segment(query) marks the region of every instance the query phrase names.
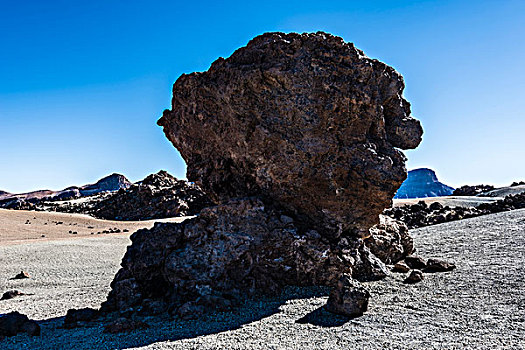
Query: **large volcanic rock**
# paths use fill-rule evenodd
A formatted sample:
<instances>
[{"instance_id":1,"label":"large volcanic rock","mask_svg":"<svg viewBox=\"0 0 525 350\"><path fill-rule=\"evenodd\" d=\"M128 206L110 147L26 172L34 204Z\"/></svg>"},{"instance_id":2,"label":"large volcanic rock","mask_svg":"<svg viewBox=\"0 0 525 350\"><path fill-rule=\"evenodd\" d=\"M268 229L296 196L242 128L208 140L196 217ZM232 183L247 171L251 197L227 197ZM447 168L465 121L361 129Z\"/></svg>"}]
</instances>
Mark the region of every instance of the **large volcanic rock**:
<instances>
[{"instance_id":1,"label":"large volcanic rock","mask_svg":"<svg viewBox=\"0 0 525 350\"><path fill-rule=\"evenodd\" d=\"M410 117L410 105L402 96L404 85L402 76L384 63L367 57L351 43L345 43L342 38L323 33L307 34L266 33L255 38L228 58L215 61L207 72L182 75L173 86L172 110L166 110L158 123L188 164L187 179L197 183L219 204L236 197L257 196L284 209L288 214L320 229L320 233L335 238L344 231L364 233L378 221L378 216L389 204L396 191L405 178L404 157L396 148L407 149L416 147L421 141L422 129L418 121Z\"/></svg>"},{"instance_id":2,"label":"large volcanic rock","mask_svg":"<svg viewBox=\"0 0 525 350\"><path fill-rule=\"evenodd\" d=\"M182 75L174 85L172 106L159 121L167 136L181 153L188 165L187 178L201 186L217 205L203 209L197 217L178 224L157 224L153 229L136 231L112 285L112 290L101 310L140 310L153 303L183 317L193 317L207 308L226 308L241 296L257 292L275 292L285 285L334 285L343 273L363 282L378 279L389 274L383 262L370 251L397 244L380 258L391 263L413 250L405 227L387 224L369 231L406 176L403 155L398 149L415 148L421 140L422 129L418 121L410 117L410 105L402 97L403 79L394 69L367 57L352 45L335 36L320 32L313 34L268 33L255 38L229 58L216 60L207 72Z\"/></svg>"},{"instance_id":3,"label":"large volcanic rock","mask_svg":"<svg viewBox=\"0 0 525 350\"><path fill-rule=\"evenodd\" d=\"M443 196L449 196L454 192L454 188L451 187L439 182L434 170L424 168L409 170L407 178L396 193L395 198L419 198Z\"/></svg>"}]
</instances>

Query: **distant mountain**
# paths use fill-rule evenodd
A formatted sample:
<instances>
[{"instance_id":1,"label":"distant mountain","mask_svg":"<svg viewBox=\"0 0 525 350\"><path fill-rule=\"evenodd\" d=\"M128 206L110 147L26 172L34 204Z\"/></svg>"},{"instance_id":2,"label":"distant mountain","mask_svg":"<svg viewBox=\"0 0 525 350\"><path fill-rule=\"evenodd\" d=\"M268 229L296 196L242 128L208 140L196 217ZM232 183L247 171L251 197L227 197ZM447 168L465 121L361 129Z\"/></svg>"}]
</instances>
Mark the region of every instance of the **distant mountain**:
<instances>
[{"instance_id":1,"label":"distant mountain","mask_svg":"<svg viewBox=\"0 0 525 350\"><path fill-rule=\"evenodd\" d=\"M436 174L433 170L425 168L410 170L407 178L400 187L394 198L421 198L443 196L451 195L454 190L455 189L438 181Z\"/></svg>"},{"instance_id":2,"label":"distant mountain","mask_svg":"<svg viewBox=\"0 0 525 350\"><path fill-rule=\"evenodd\" d=\"M10 193L5 191L1 191L0 189L0 196L9 195Z\"/></svg>"},{"instance_id":3,"label":"distant mountain","mask_svg":"<svg viewBox=\"0 0 525 350\"><path fill-rule=\"evenodd\" d=\"M53 201L66 200L89 196L104 192L113 192L122 189L128 189L132 184L125 176L115 173L101 179L95 183L86 185L80 187L72 186L62 190L57 191L45 190L41 190L17 194L12 194L5 192L0 192L0 208L4 208L23 209L31 207L31 205L42 201Z\"/></svg>"}]
</instances>

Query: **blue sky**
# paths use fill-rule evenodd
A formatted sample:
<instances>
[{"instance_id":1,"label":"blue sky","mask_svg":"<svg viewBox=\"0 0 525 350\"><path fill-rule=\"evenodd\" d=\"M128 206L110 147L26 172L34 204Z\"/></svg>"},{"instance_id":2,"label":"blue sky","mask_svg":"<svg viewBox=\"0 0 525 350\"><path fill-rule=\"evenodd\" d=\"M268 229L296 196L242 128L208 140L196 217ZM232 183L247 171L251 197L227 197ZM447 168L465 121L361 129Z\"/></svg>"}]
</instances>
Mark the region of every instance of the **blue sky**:
<instances>
[{"instance_id":1,"label":"blue sky","mask_svg":"<svg viewBox=\"0 0 525 350\"><path fill-rule=\"evenodd\" d=\"M415 150L407 152L409 168L432 167L442 181L453 186L482 183L506 185L515 180L525 180L525 1L295 1L231 2L209 1L39 1L12 1L0 0L0 189L15 192L44 188L59 189L70 185L87 183L113 172L123 173L134 181L163 168L179 177L185 177L185 165L177 152L165 138L156 121L170 104L171 86L181 73L206 70L218 56L226 57L253 37L267 31L328 31L354 43L368 55L394 66L406 79L405 97L412 103L414 116L422 121L425 131L423 143Z\"/></svg>"}]
</instances>

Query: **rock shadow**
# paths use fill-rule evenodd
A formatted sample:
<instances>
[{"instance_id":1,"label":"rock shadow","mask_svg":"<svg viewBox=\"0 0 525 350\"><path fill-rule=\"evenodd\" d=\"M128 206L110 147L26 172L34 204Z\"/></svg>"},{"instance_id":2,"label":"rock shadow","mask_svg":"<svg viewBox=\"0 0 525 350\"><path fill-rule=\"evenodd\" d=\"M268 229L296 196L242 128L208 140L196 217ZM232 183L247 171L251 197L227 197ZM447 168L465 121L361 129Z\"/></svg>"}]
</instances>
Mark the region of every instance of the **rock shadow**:
<instances>
[{"instance_id":1,"label":"rock shadow","mask_svg":"<svg viewBox=\"0 0 525 350\"><path fill-rule=\"evenodd\" d=\"M288 287L281 295L271 296L259 296L247 299L229 312L216 312L205 315L195 320L183 320L177 317L171 318L166 315L146 318L143 320L149 324L149 328L126 333L108 334L103 332L106 321L86 327L71 329L63 329L64 316L37 321L42 329L42 335L38 337L28 337L24 335L13 337L2 344L2 349L18 349L22 345L28 348L48 349L63 348L88 349L98 348L94 344L103 344L103 348L129 348L145 346L160 342L183 340L235 330L252 323L281 312L281 307L289 300L319 297L326 297L330 290L325 287ZM303 320L312 324L327 327L335 327L343 324L348 320L338 316L330 314L321 307L297 321Z\"/></svg>"},{"instance_id":2,"label":"rock shadow","mask_svg":"<svg viewBox=\"0 0 525 350\"><path fill-rule=\"evenodd\" d=\"M310 324L322 327L339 327L343 325L349 321L354 318L351 317L333 314L327 311L323 305L315 310L309 313L296 321L296 323L305 324Z\"/></svg>"}]
</instances>

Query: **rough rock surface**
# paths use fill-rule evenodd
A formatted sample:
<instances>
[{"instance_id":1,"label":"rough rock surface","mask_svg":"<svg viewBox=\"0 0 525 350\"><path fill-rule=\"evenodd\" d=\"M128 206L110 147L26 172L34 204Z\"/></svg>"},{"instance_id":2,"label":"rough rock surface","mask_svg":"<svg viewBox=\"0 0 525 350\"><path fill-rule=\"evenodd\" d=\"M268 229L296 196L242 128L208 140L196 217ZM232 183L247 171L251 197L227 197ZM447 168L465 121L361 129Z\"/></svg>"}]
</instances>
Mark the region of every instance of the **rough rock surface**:
<instances>
[{"instance_id":1,"label":"rough rock surface","mask_svg":"<svg viewBox=\"0 0 525 350\"><path fill-rule=\"evenodd\" d=\"M357 317L363 315L363 313L367 311L370 293L357 282L352 279L351 276L343 275L332 290L330 294L325 308L330 312L350 317Z\"/></svg>"},{"instance_id":2,"label":"rough rock surface","mask_svg":"<svg viewBox=\"0 0 525 350\"><path fill-rule=\"evenodd\" d=\"M204 209L197 218L187 220L181 224L157 223L152 230L139 230L131 236L132 243L123 259L121 268L112 284L112 290L102 308L104 312L133 309L140 312L145 300L161 299L173 315L197 314L212 309L225 309L244 295L252 295L257 292L274 293L286 285L334 285L342 272L362 281L376 280L386 276L387 272L384 264L372 255L359 238L340 240L337 245L320 236L315 230L301 232L295 225L294 220L273 209L266 208L259 199L235 201Z\"/></svg>"},{"instance_id":3,"label":"rough rock surface","mask_svg":"<svg viewBox=\"0 0 525 350\"><path fill-rule=\"evenodd\" d=\"M14 311L9 313L5 315L0 316L0 342L3 338L1 337L14 336L20 333L26 333L31 336L40 336L40 326L34 321L29 319L27 316Z\"/></svg>"},{"instance_id":4,"label":"rough rock surface","mask_svg":"<svg viewBox=\"0 0 525 350\"><path fill-rule=\"evenodd\" d=\"M197 183L215 202L222 203L236 197L259 196L264 202L281 207L288 215L299 218L302 224L313 225L321 234L337 239L344 231L366 234L384 208L389 206L396 191L406 177L403 154L397 149L415 148L421 141L422 129L418 121L410 117L410 105L402 96L404 85L403 77L392 68L377 60L370 59L350 43L345 43L342 38L320 32L309 34L267 33L257 37L225 59L220 58L212 64L208 72L184 74L174 83L171 110L166 110L159 122L168 138L180 152L188 166L187 179Z\"/></svg>"},{"instance_id":5,"label":"rough rock surface","mask_svg":"<svg viewBox=\"0 0 525 350\"><path fill-rule=\"evenodd\" d=\"M413 241L408 232L407 226L403 222L380 214L380 222L369 230L370 234L364 241L367 246L373 254L386 264L393 264L410 254L414 251Z\"/></svg>"},{"instance_id":6,"label":"rough rock surface","mask_svg":"<svg viewBox=\"0 0 525 350\"><path fill-rule=\"evenodd\" d=\"M247 294L279 292L284 286L335 285L343 273L359 281L371 281L386 277L390 273L382 260L394 263L412 250L410 239L399 223L395 229L376 228L367 246L362 239L370 236L370 228L379 221L378 216L391 202L393 195L406 176L404 165L405 158L399 149L415 148L421 140L422 129L418 121L410 117L410 105L402 96L404 85L402 77L391 67L367 57L352 45L335 36L320 32L313 34L268 33L257 37L225 59L215 61L207 72L182 75L173 86L172 109L164 112L159 124L186 161L188 179L197 183L217 205L203 209L196 218L177 224L157 224L153 229L137 231L112 284L112 290L102 308L103 312L130 310L141 312L145 299L164 303L170 314L191 319L206 311L227 309Z\"/></svg>"},{"instance_id":7,"label":"rough rock surface","mask_svg":"<svg viewBox=\"0 0 525 350\"><path fill-rule=\"evenodd\" d=\"M120 190L112 196L108 197L97 203L91 211L92 215L99 218L118 220L141 220L182 216L195 215L203 208L212 204L208 198L197 185L186 181L177 179L165 171L159 171L158 173L149 175L139 183L131 185L129 188Z\"/></svg>"}]
</instances>

